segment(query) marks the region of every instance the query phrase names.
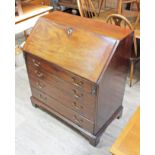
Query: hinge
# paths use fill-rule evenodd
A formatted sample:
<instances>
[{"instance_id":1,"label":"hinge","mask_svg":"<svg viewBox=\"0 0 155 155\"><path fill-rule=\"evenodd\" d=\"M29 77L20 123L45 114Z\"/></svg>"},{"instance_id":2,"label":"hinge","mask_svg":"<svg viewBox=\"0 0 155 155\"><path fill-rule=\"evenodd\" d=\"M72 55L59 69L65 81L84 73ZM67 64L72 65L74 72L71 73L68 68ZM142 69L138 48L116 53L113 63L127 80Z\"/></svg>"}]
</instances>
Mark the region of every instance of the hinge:
<instances>
[{"instance_id":1,"label":"hinge","mask_svg":"<svg viewBox=\"0 0 155 155\"><path fill-rule=\"evenodd\" d=\"M93 85L95 86L92 86L92 95L96 95L97 93L97 85Z\"/></svg>"}]
</instances>

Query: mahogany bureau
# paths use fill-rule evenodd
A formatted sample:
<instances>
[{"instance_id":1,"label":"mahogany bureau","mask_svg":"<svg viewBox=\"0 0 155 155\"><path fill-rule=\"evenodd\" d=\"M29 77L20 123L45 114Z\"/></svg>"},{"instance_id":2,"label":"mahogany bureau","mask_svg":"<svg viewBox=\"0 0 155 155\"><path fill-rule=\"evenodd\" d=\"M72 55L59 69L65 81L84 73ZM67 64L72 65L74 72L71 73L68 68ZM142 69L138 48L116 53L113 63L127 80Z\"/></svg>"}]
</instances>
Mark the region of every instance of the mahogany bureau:
<instances>
[{"instance_id":1,"label":"mahogany bureau","mask_svg":"<svg viewBox=\"0 0 155 155\"><path fill-rule=\"evenodd\" d=\"M32 104L40 107L50 112L78 130L87 138L92 145L97 145L98 142L102 133L111 122L114 119L121 116L122 110L122 101L123 99L129 60L131 50L133 33L129 30L120 29L119 27L105 24L104 22L84 18L56 11L40 18L36 24L26 42L24 48L26 64L32 93L32 97L31 98Z\"/></svg>"}]
</instances>

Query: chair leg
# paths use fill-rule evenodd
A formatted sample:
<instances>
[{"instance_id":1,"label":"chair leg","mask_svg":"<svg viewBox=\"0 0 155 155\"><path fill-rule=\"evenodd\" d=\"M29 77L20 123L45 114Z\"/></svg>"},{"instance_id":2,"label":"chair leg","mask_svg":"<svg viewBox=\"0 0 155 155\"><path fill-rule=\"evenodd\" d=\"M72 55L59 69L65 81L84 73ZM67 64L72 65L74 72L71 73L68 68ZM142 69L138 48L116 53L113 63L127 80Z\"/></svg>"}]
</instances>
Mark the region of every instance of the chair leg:
<instances>
[{"instance_id":1,"label":"chair leg","mask_svg":"<svg viewBox=\"0 0 155 155\"><path fill-rule=\"evenodd\" d=\"M134 71L134 63L135 62L131 61L130 72L130 88L132 85L132 83Z\"/></svg>"},{"instance_id":2,"label":"chair leg","mask_svg":"<svg viewBox=\"0 0 155 155\"><path fill-rule=\"evenodd\" d=\"M100 12L102 8L102 6L105 2L105 0L101 0L100 2L99 0L99 6L98 9L99 7L98 17L100 14Z\"/></svg>"},{"instance_id":3,"label":"chair leg","mask_svg":"<svg viewBox=\"0 0 155 155\"><path fill-rule=\"evenodd\" d=\"M136 37L134 35L133 42L134 42L134 52L135 52L135 56L137 57L137 41L136 41ZM134 34L135 35L135 34Z\"/></svg>"}]
</instances>

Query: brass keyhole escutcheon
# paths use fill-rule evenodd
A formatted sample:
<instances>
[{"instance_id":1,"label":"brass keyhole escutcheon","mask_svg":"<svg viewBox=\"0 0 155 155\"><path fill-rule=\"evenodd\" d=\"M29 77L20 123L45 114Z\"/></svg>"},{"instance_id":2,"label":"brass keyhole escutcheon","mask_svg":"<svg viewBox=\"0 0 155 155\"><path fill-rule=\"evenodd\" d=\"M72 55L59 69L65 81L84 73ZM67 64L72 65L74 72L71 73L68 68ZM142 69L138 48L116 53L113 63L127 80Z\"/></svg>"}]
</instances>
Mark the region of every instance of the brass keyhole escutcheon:
<instances>
[{"instance_id":1,"label":"brass keyhole escutcheon","mask_svg":"<svg viewBox=\"0 0 155 155\"><path fill-rule=\"evenodd\" d=\"M68 35L69 37L73 32L73 30L70 26L69 29L68 27L66 31Z\"/></svg>"}]
</instances>

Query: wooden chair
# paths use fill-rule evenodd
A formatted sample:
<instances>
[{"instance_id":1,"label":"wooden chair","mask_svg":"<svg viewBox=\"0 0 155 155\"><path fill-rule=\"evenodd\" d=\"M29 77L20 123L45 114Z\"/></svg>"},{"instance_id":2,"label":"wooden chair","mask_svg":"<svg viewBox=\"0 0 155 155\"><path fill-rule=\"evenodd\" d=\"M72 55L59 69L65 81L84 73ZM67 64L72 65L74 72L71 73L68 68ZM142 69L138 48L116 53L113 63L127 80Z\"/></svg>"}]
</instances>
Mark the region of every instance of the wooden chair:
<instances>
[{"instance_id":1,"label":"wooden chair","mask_svg":"<svg viewBox=\"0 0 155 155\"><path fill-rule=\"evenodd\" d=\"M119 14L112 14L108 16L106 20L106 23L108 23L119 26L123 28L124 28L128 29L133 30L133 28L130 22L131 21L127 21L129 20L125 17Z\"/></svg>"},{"instance_id":2,"label":"wooden chair","mask_svg":"<svg viewBox=\"0 0 155 155\"><path fill-rule=\"evenodd\" d=\"M98 15L103 17L104 21L110 14L120 14L124 16L134 25L137 20L138 17L140 13L140 0L99 0L99 11ZM102 6L104 6L103 9L101 14L101 10ZM127 9L127 6L130 5L130 8ZM111 5L107 5L107 3L111 3Z\"/></svg>"},{"instance_id":3,"label":"wooden chair","mask_svg":"<svg viewBox=\"0 0 155 155\"><path fill-rule=\"evenodd\" d=\"M118 5L117 10L119 15L120 14L124 16L134 25L137 20L138 16L139 18L140 10L140 1L138 0L120 0L118 1ZM123 9L125 5L129 5L130 8L127 10L128 9Z\"/></svg>"},{"instance_id":4,"label":"wooden chair","mask_svg":"<svg viewBox=\"0 0 155 155\"><path fill-rule=\"evenodd\" d=\"M99 14L97 12L97 8L96 10L93 4L92 0L77 0L77 3L80 14L82 17L91 18L99 20L101 20L105 21L107 16L110 14L114 13L116 12L111 12L111 10L106 10L105 12L101 12L99 17Z\"/></svg>"},{"instance_id":5,"label":"wooden chair","mask_svg":"<svg viewBox=\"0 0 155 155\"><path fill-rule=\"evenodd\" d=\"M117 6L117 1L119 0L99 0L98 2L99 16L101 12L101 8L103 12L104 11L113 12L111 14L115 12L116 14L117 12L117 8L116 10Z\"/></svg>"},{"instance_id":6,"label":"wooden chair","mask_svg":"<svg viewBox=\"0 0 155 155\"><path fill-rule=\"evenodd\" d=\"M128 4L130 4L130 9L131 9L134 3L135 5L136 3L137 11L140 11L139 2L139 0L119 0L118 5L118 14L122 14L122 11L123 5Z\"/></svg>"},{"instance_id":7,"label":"wooden chair","mask_svg":"<svg viewBox=\"0 0 155 155\"><path fill-rule=\"evenodd\" d=\"M96 9L95 8L91 0L77 0L77 3L79 10L81 16L84 17L90 18L97 17Z\"/></svg>"},{"instance_id":8,"label":"wooden chair","mask_svg":"<svg viewBox=\"0 0 155 155\"><path fill-rule=\"evenodd\" d=\"M129 20L125 17L119 14L112 14L108 16L106 20L106 23L108 23L119 26L122 28L129 29L134 31L134 29ZM135 56L130 58L130 65L131 63L130 68L130 86L132 86L132 82L134 73L134 65L139 59L139 57L137 57L137 44L136 39L134 34L133 40L134 44L134 52Z\"/></svg>"}]
</instances>

